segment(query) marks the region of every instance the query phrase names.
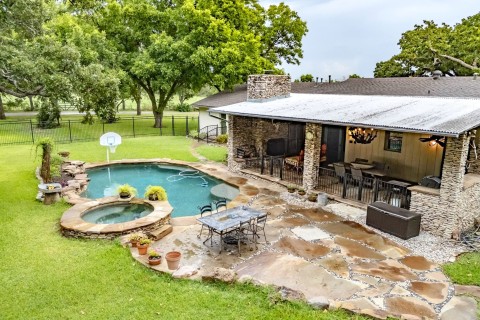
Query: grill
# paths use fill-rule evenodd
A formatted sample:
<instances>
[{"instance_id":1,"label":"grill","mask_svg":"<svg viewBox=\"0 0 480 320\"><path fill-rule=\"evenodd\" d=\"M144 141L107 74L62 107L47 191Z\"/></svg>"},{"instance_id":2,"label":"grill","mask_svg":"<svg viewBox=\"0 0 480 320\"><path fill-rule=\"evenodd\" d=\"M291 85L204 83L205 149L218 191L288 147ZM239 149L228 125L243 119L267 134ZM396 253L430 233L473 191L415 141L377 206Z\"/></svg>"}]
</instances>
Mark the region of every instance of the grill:
<instances>
[{"instance_id":1,"label":"grill","mask_svg":"<svg viewBox=\"0 0 480 320\"><path fill-rule=\"evenodd\" d=\"M427 176L423 178L422 179L419 184L422 186L426 187L431 188L439 189L441 185L441 181L440 177L432 176Z\"/></svg>"}]
</instances>

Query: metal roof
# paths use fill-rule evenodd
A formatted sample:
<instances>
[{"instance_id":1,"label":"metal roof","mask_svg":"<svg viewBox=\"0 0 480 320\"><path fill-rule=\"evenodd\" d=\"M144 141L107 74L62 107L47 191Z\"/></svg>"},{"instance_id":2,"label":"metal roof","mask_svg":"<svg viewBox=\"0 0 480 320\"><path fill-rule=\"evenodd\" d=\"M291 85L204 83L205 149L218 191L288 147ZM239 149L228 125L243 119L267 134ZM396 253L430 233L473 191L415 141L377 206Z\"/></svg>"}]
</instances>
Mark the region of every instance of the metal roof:
<instances>
[{"instance_id":1,"label":"metal roof","mask_svg":"<svg viewBox=\"0 0 480 320\"><path fill-rule=\"evenodd\" d=\"M411 96L442 97L465 97L480 98L480 78L476 80L472 77L442 77L436 80L430 77L411 77L405 78L399 77L397 78L351 78L340 82L324 83L317 83L313 82L307 83L292 83L292 93L325 94L370 95ZM232 91L224 91L210 96L196 102L192 105L197 106L215 108L242 102L247 101L247 86L244 84L236 86Z\"/></svg>"},{"instance_id":2,"label":"metal roof","mask_svg":"<svg viewBox=\"0 0 480 320\"><path fill-rule=\"evenodd\" d=\"M307 122L381 129L386 130L423 133L457 137L462 133L480 126L480 99L470 98L411 97L393 96L342 95L324 94L297 94L291 93L291 97L264 102L244 102L216 108L217 112L235 115L302 122Z\"/></svg>"}]
</instances>

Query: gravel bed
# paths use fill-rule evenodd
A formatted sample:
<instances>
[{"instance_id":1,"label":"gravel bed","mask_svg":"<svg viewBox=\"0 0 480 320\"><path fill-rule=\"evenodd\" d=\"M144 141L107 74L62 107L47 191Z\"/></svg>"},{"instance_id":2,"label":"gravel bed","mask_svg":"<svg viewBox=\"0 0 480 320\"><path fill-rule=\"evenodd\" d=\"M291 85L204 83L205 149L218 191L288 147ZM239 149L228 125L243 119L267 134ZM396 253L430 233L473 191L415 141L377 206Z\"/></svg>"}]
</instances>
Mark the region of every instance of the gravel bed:
<instances>
[{"instance_id":1,"label":"gravel bed","mask_svg":"<svg viewBox=\"0 0 480 320\"><path fill-rule=\"evenodd\" d=\"M464 246L461 242L442 238L423 231L420 232L419 236L412 238L408 240L404 240L376 229L375 232L411 250L411 255L419 255L440 264L455 260L455 257L461 253L471 251L468 247ZM322 208L351 221L354 221L362 225L366 226L366 211L352 206L335 201L329 200L328 204ZM291 194L286 192L281 194L281 198L289 204L294 205L303 206L307 208L314 208L319 207L317 203L310 202L297 194ZM368 226L366 228L372 228Z\"/></svg>"}]
</instances>

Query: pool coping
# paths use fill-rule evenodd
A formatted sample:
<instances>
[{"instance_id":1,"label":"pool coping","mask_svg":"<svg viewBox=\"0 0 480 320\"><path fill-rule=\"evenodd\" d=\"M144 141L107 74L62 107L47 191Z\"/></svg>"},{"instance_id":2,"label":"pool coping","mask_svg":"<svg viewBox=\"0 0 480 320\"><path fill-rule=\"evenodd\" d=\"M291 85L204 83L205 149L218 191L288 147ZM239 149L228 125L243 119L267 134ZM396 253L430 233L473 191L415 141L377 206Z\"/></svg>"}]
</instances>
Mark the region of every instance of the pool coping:
<instances>
[{"instance_id":1,"label":"pool coping","mask_svg":"<svg viewBox=\"0 0 480 320\"><path fill-rule=\"evenodd\" d=\"M85 171L89 169L105 167L110 165L125 164L158 164L184 166L200 171L238 189L240 193L226 205L229 208L246 204L254 197L260 193L260 189L249 183L247 178L241 177L230 172L216 163L197 163L178 160L174 160L167 158L159 158L155 159L124 159L107 162L89 163L82 164L82 172L79 179L83 181L82 186L85 188L70 189L63 192L64 199L74 206L65 212L60 222L64 235L75 237L98 238L106 238L111 239L118 236L132 232L143 231L150 231L158 228L165 224L170 223L171 219L178 220L196 218L199 214L186 217L178 217L172 218L170 215L174 208L167 202L170 212L166 215L159 214L160 220L154 221L150 217L157 217L157 213L153 216L154 212L142 218L129 222L117 224L104 225L89 223L82 219L81 216L84 212L97 206L124 200L120 200L118 196L108 197L95 199L85 198L80 195L88 185L89 180L85 176ZM164 201L151 201L140 198L133 198L132 201L143 201L152 205L165 206Z\"/></svg>"}]
</instances>

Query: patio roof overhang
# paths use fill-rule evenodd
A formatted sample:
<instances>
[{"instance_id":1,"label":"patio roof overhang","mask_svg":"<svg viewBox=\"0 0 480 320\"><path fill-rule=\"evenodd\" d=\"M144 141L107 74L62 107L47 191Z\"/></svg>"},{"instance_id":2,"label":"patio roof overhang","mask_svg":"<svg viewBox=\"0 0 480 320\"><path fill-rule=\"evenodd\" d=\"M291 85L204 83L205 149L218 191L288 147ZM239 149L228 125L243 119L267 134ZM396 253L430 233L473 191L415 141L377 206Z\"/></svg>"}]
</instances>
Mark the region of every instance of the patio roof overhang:
<instances>
[{"instance_id":1,"label":"patio roof overhang","mask_svg":"<svg viewBox=\"0 0 480 320\"><path fill-rule=\"evenodd\" d=\"M480 99L470 98L443 98L421 97L381 96L348 95L291 94L291 97L263 102L248 101L217 108L216 112L234 115L286 121L318 123L330 125L351 126L393 131L417 133L456 137L463 133L480 126Z\"/></svg>"}]
</instances>

